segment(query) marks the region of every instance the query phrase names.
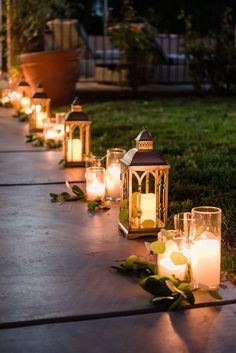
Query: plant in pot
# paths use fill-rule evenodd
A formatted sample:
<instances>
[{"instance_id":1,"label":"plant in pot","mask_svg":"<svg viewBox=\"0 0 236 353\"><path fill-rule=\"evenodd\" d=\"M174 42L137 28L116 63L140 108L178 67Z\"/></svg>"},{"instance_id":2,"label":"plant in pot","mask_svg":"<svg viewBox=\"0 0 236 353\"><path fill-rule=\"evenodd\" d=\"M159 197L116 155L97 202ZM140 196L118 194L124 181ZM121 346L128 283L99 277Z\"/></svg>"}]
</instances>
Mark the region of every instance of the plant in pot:
<instances>
[{"instance_id":1,"label":"plant in pot","mask_svg":"<svg viewBox=\"0 0 236 353\"><path fill-rule=\"evenodd\" d=\"M122 19L114 23L110 27L109 32L112 42L116 48L118 48L122 54L120 60L119 65L127 70L127 83L132 89L134 94L136 94L140 85L144 83L146 79L146 72L147 66L153 59L153 55L155 47L155 43L154 39L156 34L156 29L145 17L136 16L134 9L130 0L123 0L122 11Z\"/></svg>"},{"instance_id":2,"label":"plant in pot","mask_svg":"<svg viewBox=\"0 0 236 353\"><path fill-rule=\"evenodd\" d=\"M78 63L80 51L79 44L71 48L57 48L55 51L55 45L51 45L53 50L45 50L49 35L47 32L47 25L48 21L57 18L69 19L70 15L70 9L67 0L46 0L42 1L34 0L11 0L9 13L11 26L10 30L11 36L11 53L13 66L19 66L26 80L34 90L39 82L42 84L48 96L51 98L54 105L65 104L70 103L75 93L75 86L78 76Z\"/></svg>"}]
</instances>

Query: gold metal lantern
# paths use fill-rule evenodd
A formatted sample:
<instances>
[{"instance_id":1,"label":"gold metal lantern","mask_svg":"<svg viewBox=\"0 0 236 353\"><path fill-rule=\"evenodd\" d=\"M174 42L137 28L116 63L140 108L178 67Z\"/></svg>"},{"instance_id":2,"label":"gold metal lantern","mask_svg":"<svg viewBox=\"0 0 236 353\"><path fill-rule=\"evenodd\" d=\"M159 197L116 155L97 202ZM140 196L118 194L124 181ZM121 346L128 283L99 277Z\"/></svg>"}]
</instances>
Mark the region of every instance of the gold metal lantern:
<instances>
[{"instance_id":1,"label":"gold metal lantern","mask_svg":"<svg viewBox=\"0 0 236 353\"><path fill-rule=\"evenodd\" d=\"M30 111L31 101L31 90L30 85L25 81L23 80L18 83L16 90L19 93L20 97L20 102L19 109L23 109L22 110L27 113Z\"/></svg>"},{"instance_id":2,"label":"gold metal lantern","mask_svg":"<svg viewBox=\"0 0 236 353\"><path fill-rule=\"evenodd\" d=\"M136 147L128 151L120 161L121 165L121 191L120 210L119 219L120 217L119 227L128 239L132 239L143 236L157 235L158 229L165 227L167 219L168 201L168 178L170 165L165 160L161 154L153 149L153 141L152 137L146 128L136 137Z\"/></svg>"},{"instance_id":3,"label":"gold metal lantern","mask_svg":"<svg viewBox=\"0 0 236 353\"><path fill-rule=\"evenodd\" d=\"M71 111L66 115L64 125L64 156L65 166L72 167L81 166L85 166L85 158L90 152L90 130L91 122L88 117L86 113L83 112L81 103L79 99L76 97L71 106Z\"/></svg>"},{"instance_id":4,"label":"gold metal lantern","mask_svg":"<svg viewBox=\"0 0 236 353\"><path fill-rule=\"evenodd\" d=\"M33 94L32 99L32 113L29 121L30 125L30 131L43 131L43 124L46 119L50 117L50 102L51 100L47 95L44 90L42 85L40 83L37 87L36 92Z\"/></svg>"}]
</instances>

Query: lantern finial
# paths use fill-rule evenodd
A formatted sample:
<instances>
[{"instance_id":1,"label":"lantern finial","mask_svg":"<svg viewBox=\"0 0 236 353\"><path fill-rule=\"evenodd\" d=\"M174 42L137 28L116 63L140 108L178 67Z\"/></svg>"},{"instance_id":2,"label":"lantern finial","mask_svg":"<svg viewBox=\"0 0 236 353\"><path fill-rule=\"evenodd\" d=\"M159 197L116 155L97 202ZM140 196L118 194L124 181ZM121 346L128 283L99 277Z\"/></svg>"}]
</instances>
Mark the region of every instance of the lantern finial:
<instances>
[{"instance_id":1,"label":"lantern finial","mask_svg":"<svg viewBox=\"0 0 236 353\"><path fill-rule=\"evenodd\" d=\"M153 140L151 135L148 131L147 128L143 128L142 132L137 136L135 140L136 142L136 148L139 150L153 150Z\"/></svg>"},{"instance_id":2,"label":"lantern finial","mask_svg":"<svg viewBox=\"0 0 236 353\"><path fill-rule=\"evenodd\" d=\"M79 98L80 97L75 97L74 101L72 103L71 107L71 111L80 112L82 111L82 104Z\"/></svg>"}]
</instances>

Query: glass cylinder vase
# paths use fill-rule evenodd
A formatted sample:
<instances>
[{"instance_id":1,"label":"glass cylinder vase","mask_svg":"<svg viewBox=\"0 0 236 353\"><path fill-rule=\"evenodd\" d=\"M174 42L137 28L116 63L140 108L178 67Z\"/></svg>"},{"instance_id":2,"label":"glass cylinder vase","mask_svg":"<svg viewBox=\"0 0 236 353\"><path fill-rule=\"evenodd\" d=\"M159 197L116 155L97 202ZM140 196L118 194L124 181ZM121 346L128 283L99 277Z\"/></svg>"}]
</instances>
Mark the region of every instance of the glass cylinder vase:
<instances>
[{"instance_id":1,"label":"glass cylinder vase","mask_svg":"<svg viewBox=\"0 0 236 353\"><path fill-rule=\"evenodd\" d=\"M220 208L208 206L203 206L199 207L192 208L192 217L194 220L194 232L193 243L191 249L191 258L193 282L199 287L218 288L220 283L221 261L221 221L222 213Z\"/></svg>"},{"instance_id":2,"label":"glass cylinder vase","mask_svg":"<svg viewBox=\"0 0 236 353\"><path fill-rule=\"evenodd\" d=\"M125 150L118 148L112 148L107 150L106 165L106 195L107 199L114 200L119 200L120 196L121 180L120 181L121 168L119 160L123 157L126 152Z\"/></svg>"},{"instance_id":3,"label":"glass cylinder vase","mask_svg":"<svg viewBox=\"0 0 236 353\"><path fill-rule=\"evenodd\" d=\"M105 198L105 169L102 167L90 167L86 169L85 177L86 179L86 186L87 200L89 201L93 201L97 198L99 197L103 199Z\"/></svg>"}]
</instances>

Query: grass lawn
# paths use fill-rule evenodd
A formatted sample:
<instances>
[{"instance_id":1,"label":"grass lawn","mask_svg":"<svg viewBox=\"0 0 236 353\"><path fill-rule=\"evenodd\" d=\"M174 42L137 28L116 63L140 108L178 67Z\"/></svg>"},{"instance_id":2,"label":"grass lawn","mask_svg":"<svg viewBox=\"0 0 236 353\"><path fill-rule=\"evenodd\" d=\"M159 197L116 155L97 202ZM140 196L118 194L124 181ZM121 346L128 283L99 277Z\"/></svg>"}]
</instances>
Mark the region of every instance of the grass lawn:
<instances>
[{"instance_id":1,"label":"grass lawn","mask_svg":"<svg viewBox=\"0 0 236 353\"><path fill-rule=\"evenodd\" d=\"M100 157L106 154L106 149L110 147L120 147L127 150L133 147L133 140L145 126L153 136L155 149L161 151L171 166L170 173L169 198L169 221L168 228L172 227L173 214L183 211L190 211L193 206L208 205L220 207L223 212L222 232L224 255L223 268L236 270L236 169L236 98L220 98L216 97L196 98L187 97L183 98L166 98L147 100L120 101L88 104L84 106L84 110L92 120L92 152Z\"/></svg>"}]
</instances>

